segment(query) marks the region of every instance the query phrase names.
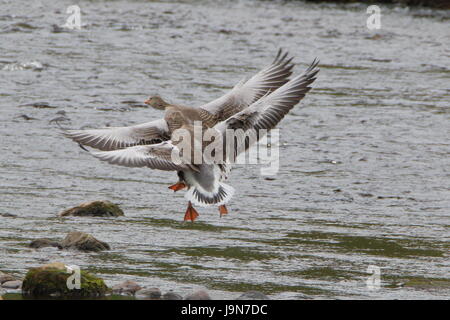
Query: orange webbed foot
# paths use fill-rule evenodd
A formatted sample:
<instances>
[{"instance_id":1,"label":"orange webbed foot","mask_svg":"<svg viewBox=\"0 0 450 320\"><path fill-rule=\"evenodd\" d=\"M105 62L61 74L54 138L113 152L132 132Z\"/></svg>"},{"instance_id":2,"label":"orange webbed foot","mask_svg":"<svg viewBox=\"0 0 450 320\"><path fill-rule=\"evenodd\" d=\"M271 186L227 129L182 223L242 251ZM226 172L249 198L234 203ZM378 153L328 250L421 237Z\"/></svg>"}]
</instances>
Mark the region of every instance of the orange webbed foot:
<instances>
[{"instance_id":1,"label":"orange webbed foot","mask_svg":"<svg viewBox=\"0 0 450 320\"><path fill-rule=\"evenodd\" d=\"M184 221L190 221L194 222L195 219L199 216L198 212L194 209L191 203L191 202L188 203L188 207L187 209L184 217Z\"/></svg>"},{"instance_id":2,"label":"orange webbed foot","mask_svg":"<svg viewBox=\"0 0 450 320\"><path fill-rule=\"evenodd\" d=\"M219 207L219 211L221 218L224 215L228 214L228 211L225 205L220 205Z\"/></svg>"},{"instance_id":3,"label":"orange webbed foot","mask_svg":"<svg viewBox=\"0 0 450 320\"><path fill-rule=\"evenodd\" d=\"M182 182L179 182L175 184L168 187L170 189L174 191L175 192L183 189L187 186Z\"/></svg>"}]
</instances>

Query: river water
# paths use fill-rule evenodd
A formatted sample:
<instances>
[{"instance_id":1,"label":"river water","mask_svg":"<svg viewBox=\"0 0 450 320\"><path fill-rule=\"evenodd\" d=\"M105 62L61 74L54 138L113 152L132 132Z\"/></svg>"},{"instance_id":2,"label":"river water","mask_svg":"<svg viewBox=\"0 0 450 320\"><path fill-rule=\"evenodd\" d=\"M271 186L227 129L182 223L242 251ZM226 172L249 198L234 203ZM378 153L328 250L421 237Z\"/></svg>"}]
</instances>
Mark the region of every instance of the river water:
<instances>
[{"instance_id":1,"label":"river water","mask_svg":"<svg viewBox=\"0 0 450 320\"><path fill-rule=\"evenodd\" d=\"M109 286L130 278L141 285L184 293L205 287L215 299L233 298L248 290L259 290L276 299L448 298L450 293L449 232L450 202L450 49L449 12L381 6L381 30L366 29L366 5L331 5L275 1L80 1L82 30L63 29L71 1L2 1L0 15L0 270L23 276L28 268L56 260L78 265L104 278ZM307 97L280 124L280 169L274 178L261 177L259 165L236 165L228 180L238 191L229 205L230 213L221 219L216 208L199 209L200 217L195 223L182 223L186 202L182 195L166 188L177 180L175 173L111 166L92 157L61 135L54 120L64 110L69 121L60 123L69 128L131 125L160 117L162 112L144 107L141 103L151 94L158 93L170 102L196 106L217 98L245 76L251 75L271 61L280 46L295 56L295 73L301 72L316 57L320 58L321 73ZM110 244L113 250L100 253L84 253L48 248L37 250L26 247L34 238L62 239L70 231L84 231ZM58 218L58 213L88 200L109 200L123 207L125 218ZM381 287L366 285L377 277L367 270L380 270Z\"/></svg>"}]
</instances>

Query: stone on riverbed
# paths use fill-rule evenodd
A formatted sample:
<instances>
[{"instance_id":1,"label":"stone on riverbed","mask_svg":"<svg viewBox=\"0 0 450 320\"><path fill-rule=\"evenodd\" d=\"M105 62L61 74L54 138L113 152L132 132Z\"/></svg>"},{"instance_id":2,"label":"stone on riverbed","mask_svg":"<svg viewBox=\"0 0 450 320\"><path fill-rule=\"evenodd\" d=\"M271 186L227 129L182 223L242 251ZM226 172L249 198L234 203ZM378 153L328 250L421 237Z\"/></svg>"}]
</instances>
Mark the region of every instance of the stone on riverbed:
<instances>
[{"instance_id":1,"label":"stone on riverbed","mask_svg":"<svg viewBox=\"0 0 450 320\"><path fill-rule=\"evenodd\" d=\"M108 201L91 201L93 202L88 202L80 204L80 205L70 209L64 211L59 214L61 216L82 216L105 217L114 217L123 216L124 212L120 208L119 206Z\"/></svg>"},{"instance_id":2,"label":"stone on riverbed","mask_svg":"<svg viewBox=\"0 0 450 320\"><path fill-rule=\"evenodd\" d=\"M12 281L7 281L2 284L2 288L7 289L20 289L22 285L22 281L18 280L14 280Z\"/></svg>"},{"instance_id":3,"label":"stone on riverbed","mask_svg":"<svg viewBox=\"0 0 450 320\"><path fill-rule=\"evenodd\" d=\"M29 245L29 247L37 249L39 248L48 247L57 247L58 249L62 249L62 245L58 242L54 241L50 239L45 238L41 238L39 239L33 240Z\"/></svg>"},{"instance_id":4,"label":"stone on riverbed","mask_svg":"<svg viewBox=\"0 0 450 320\"><path fill-rule=\"evenodd\" d=\"M136 283L136 282L129 280L128 280L121 283L112 287L112 290L113 294L126 295L133 295L138 291L142 289L143 288Z\"/></svg>"},{"instance_id":5,"label":"stone on riverbed","mask_svg":"<svg viewBox=\"0 0 450 320\"><path fill-rule=\"evenodd\" d=\"M183 300L183 297L180 295L176 293L171 290L169 292L165 293L162 297L163 300Z\"/></svg>"},{"instance_id":6,"label":"stone on riverbed","mask_svg":"<svg viewBox=\"0 0 450 320\"><path fill-rule=\"evenodd\" d=\"M207 292L208 291L202 290L197 290L187 295L184 299L185 300L211 300L211 298Z\"/></svg>"},{"instance_id":7,"label":"stone on riverbed","mask_svg":"<svg viewBox=\"0 0 450 320\"><path fill-rule=\"evenodd\" d=\"M249 291L247 292L246 292L237 298L235 299L238 300L270 300L266 295L260 292L256 291Z\"/></svg>"},{"instance_id":8,"label":"stone on riverbed","mask_svg":"<svg viewBox=\"0 0 450 320\"><path fill-rule=\"evenodd\" d=\"M70 290L68 284L76 284L76 282L69 278L76 274L68 270L67 266L62 263L58 262L30 269L26 275L22 285L22 295L29 297L95 297L104 296L108 289L103 280L88 273L80 269L80 289L74 288Z\"/></svg>"},{"instance_id":9,"label":"stone on riverbed","mask_svg":"<svg viewBox=\"0 0 450 320\"><path fill-rule=\"evenodd\" d=\"M6 282L11 281L17 280L16 279L16 278L8 274L1 272L0 273L0 285L1 285Z\"/></svg>"},{"instance_id":10,"label":"stone on riverbed","mask_svg":"<svg viewBox=\"0 0 450 320\"><path fill-rule=\"evenodd\" d=\"M135 293L136 298L146 300L159 300L161 297L161 290L158 288L145 288L140 290Z\"/></svg>"},{"instance_id":11,"label":"stone on riverbed","mask_svg":"<svg viewBox=\"0 0 450 320\"><path fill-rule=\"evenodd\" d=\"M70 232L66 237L61 243L62 248L67 249L77 249L83 251L93 251L95 252L105 250L110 250L110 246L105 242L99 240L89 234L81 232Z\"/></svg>"}]
</instances>

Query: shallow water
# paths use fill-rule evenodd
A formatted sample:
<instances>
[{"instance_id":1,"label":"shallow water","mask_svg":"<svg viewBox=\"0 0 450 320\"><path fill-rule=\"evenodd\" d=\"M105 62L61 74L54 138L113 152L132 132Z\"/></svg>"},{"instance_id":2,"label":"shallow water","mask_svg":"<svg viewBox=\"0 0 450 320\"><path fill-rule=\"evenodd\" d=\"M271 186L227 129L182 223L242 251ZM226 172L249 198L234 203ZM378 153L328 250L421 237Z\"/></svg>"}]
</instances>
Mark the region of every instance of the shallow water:
<instances>
[{"instance_id":1,"label":"shallow water","mask_svg":"<svg viewBox=\"0 0 450 320\"><path fill-rule=\"evenodd\" d=\"M23 276L28 268L54 260L79 265L103 277L110 286L129 278L143 285L184 293L205 286L215 299L232 298L247 290L260 290L275 299L332 298L415 298L449 298L450 135L449 82L449 12L382 6L382 29L373 32L366 28L366 7L307 4L297 1L289 2L247 1L214 2L194 1L168 2L80 1L82 24L81 31L60 30L68 15L65 11L71 2L36 1L1 1L0 28L0 213L16 216L0 216L0 270ZM161 112L142 107L142 100L155 92L175 103L198 106L219 96L241 79L269 63L280 46L295 55L297 74L317 56L321 60L319 77L310 93L281 124L280 170L273 181L261 177L258 165L235 167L228 181L239 190L229 205L230 214L220 219L216 208L200 209L200 219L193 224L181 222L186 204L182 194L174 194L166 187L176 181L176 174L111 166L97 160L60 135L54 120L62 110L71 121L62 125L73 128L129 125L160 117ZM26 247L35 238L59 239L74 230L90 233L113 246L111 251L100 253L80 253L49 248L36 250ZM125 218L57 218L59 212L82 202L101 199L113 201L125 209ZM381 267L381 289L370 291L366 285L369 265Z\"/></svg>"}]
</instances>

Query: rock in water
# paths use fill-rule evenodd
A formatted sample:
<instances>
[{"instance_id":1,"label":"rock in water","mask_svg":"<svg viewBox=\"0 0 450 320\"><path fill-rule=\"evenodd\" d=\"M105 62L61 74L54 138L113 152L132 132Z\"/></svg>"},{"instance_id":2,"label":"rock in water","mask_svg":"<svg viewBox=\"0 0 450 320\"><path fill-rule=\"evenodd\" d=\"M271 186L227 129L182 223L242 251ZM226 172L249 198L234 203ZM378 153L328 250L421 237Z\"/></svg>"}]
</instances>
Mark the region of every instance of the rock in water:
<instances>
[{"instance_id":1,"label":"rock in water","mask_svg":"<svg viewBox=\"0 0 450 320\"><path fill-rule=\"evenodd\" d=\"M61 216L85 216L106 217L114 217L123 216L124 212L120 208L119 206L108 201L94 201L90 202L83 203L78 206L64 211L59 214Z\"/></svg>"},{"instance_id":2,"label":"rock in water","mask_svg":"<svg viewBox=\"0 0 450 320\"><path fill-rule=\"evenodd\" d=\"M108 289L103 280L88 273L80 269L80 290L71 285L76 285L76 273L68 269L67 266L62 263L57 262L36 268L31 268L26 275L22 285L22 295L29 297L97 297L104 296Z\"/></svg>"},{"instance_id":3,"label":"rock in water","mask_svg":"<svg viewBox=\"0 0 450 320\"><path fill-rule=\"evenodd\" d=\"M136 282L129 280L126 281L120 284L113 286L112 289L113 293L116 294L133 295L138 291L142 289L143 288L136 283Z\"/></svg>"},{"instance_id":4,"label":"rock in water","mask_svg":"<svg viewBox=\"0 0 450 320\"><path fill-rule=\"evenodd\" d=\"M170 292L165 293L162 297L163 300L183 300L182 296L172 291L168 291Z\"/></svg>"},{"instance_id":5,"label":"rock in water","mask_svg":"<svg viewBox=\"0 0 450 320\"><path fill-rule=\"evenodd\" d=\"M256 291L248 291L237 298L236 300L270 300L266 295L260 292Z\"/></svg>"},{"instance_id":6,"label":"rock in water","mask_svg":"<svg viewBox=\"0 0 450 320\"><path fill-rule=\"evenodd\" d=\"M208 293L204 290L197 290L187 295L184 299L185 300L211 300L211 298Z\"/></svg>"},{"instance_id":7,"label":"rock in water","mask_svg":"<svg viewBox=\"0 0 450 320\"><path fill-rule=\"evenodd\" d=\"M33 240L29 245L29 247L37 249L39 248L48 247L56 247L60 249L62 249L62 247L60 243L46 238L41 238L39 239Z\"/></svg>"},{"instance_id":8,"label":"rock in water","mask_svg":"<svg viewBox=\"0 0 450 320\"><path fill-rule=\"evenodd\" d=\"M161 290L158 288L147 288L139 290L135 294L136 298L146 300L157 300L161 298Z\"/></svg>"},{"instance_id":9,"label":"rock in water","mask_svg":"<svg viewBox=\"0 0 450 320\"><path fill-rule=\"evenodd\" d=\"M22 281L18 280L13 280L15 281L8 281L3 283L2 286L3 288L8 289L20 289L20 288L22 285Z\"/></svg>"},{"instance_id":10,"label":"rock in water","mask_svg":"<svg viewBox=\"0 0 450 320\"><path fill-rule=\"evenodd\" d=\"M81 232L70 232L66 237L61 243L61 246L65 249L77 249L83 251L93 251L95 252L105 250L110 250L110 246L105 242L100 241L91 235Z\"/></svg>"},{"instance_id":11,"label":"rock in water","mask_svg":"<svg viewBox=\"0 0 450 320\"><path fill-rule=\"evenodd\" d=\"M4 273L1 273L0 271L0 285L1 285L6 282L11 281L17 280L16 279L16 278L8 274Z\"/></svg>"}]
</instances>

